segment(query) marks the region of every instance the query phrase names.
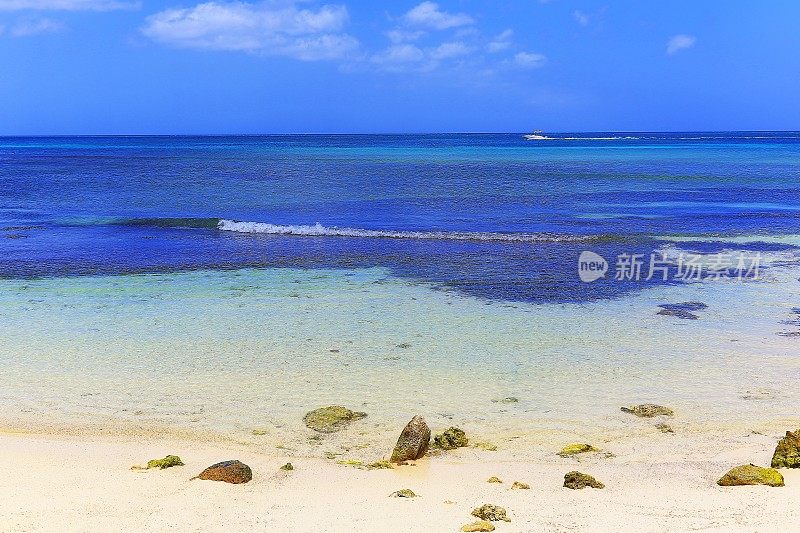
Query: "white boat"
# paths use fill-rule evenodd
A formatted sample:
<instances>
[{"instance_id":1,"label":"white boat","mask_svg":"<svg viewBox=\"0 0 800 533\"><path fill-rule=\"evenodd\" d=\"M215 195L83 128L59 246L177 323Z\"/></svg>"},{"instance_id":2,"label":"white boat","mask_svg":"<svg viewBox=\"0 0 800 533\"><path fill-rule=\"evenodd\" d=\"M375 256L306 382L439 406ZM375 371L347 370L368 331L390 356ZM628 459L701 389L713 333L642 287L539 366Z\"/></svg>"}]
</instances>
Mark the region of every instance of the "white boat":
<instances>
[{"instance_id":1,"label":"white boat","mask_svg":"<svg viewBox=\"0 0 800 533\"><path fill-rule=\"evenodd\" d=\"M551 138L544 135L542 131L543 130L535 130L533 133L524 135L523 137L527 140L546 140L551 139Z\"/></svg>"}]
</instances>

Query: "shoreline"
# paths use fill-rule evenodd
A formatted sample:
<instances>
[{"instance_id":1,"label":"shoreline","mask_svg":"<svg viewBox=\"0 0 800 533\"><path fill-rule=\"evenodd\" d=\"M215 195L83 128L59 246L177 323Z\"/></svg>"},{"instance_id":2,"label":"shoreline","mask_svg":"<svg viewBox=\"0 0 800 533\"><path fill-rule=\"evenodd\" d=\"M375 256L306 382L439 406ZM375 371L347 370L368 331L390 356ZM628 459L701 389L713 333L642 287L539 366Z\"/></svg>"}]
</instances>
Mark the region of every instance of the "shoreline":
<instances>
[{"instance_id":1,"label":"shoreline","mask_svg":"<svg viewBox=\"0 0 800 533\"><path fill-rule=\"evenodd\" d=\"M362 470L321 458L303 457L231 443L155 438L63 436L0 433L0 473L5 481L0 489L0 529L7 531L84 531L245 530L268 531L455 531L474 520L470 510L489 502L507 508L511 523L495 522L498 532L547 531L656 531L697 529L727 531L777 531L800 519L800 470L781 469L786 487L718 487L715 481L731 467L750 462L767 466L776 441L774 435L711 434L703 437L675 434L634 436L609 446L612 457L597 453L578 458L559 458L555 453L523 460L503 450L491 452L469 448L440 453L391 470ZM237 458L252 467L254 480L241 486L190 479L212 463ZM564 473L575 469L590 473L606 484L606 489L570 490L562 487ZM131 471L130 467L167 454L178 454L186 465L159 471ZM388 497L393 492L408 487L420 497L409 499ZM530 490L511 490L514 480L529 484ZM288 461L295 466L290 473L278 469ZM502 484L486 483L492 475L504 480Z\"/></svg>"}]
</instances>

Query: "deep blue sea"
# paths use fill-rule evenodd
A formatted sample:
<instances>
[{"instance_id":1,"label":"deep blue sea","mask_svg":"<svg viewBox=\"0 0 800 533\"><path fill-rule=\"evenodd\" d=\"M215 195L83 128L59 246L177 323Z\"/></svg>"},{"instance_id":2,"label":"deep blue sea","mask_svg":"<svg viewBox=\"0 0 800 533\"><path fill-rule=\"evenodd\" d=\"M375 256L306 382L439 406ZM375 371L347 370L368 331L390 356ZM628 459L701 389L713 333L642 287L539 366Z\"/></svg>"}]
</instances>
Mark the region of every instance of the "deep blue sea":
<instances>
[{"instance_id":1,"label":"deep blue sea","mask_svg":"<svg viewBox=\"0 0 800 533\"><path fill-rule=\"evenodd\" d=\"M622 253L649 253L663 245L665 236L693 237L692 248L706 252L726 248L725 237L800 235L800 132L616 133L553 134L554 140L528 142L519 134L201 136L197 137L132 136L0 138L0 278L19 278L119 274L253 267L341 268L384 267L397 276L488 299L532 302L581 301L612 297L641 287L641 283L608 280L586 285L577 278L576 259L584 249L609 257ZM757 250L780 250L793 245L759 242L746 245Z\"/></svg>"}]
</instances>

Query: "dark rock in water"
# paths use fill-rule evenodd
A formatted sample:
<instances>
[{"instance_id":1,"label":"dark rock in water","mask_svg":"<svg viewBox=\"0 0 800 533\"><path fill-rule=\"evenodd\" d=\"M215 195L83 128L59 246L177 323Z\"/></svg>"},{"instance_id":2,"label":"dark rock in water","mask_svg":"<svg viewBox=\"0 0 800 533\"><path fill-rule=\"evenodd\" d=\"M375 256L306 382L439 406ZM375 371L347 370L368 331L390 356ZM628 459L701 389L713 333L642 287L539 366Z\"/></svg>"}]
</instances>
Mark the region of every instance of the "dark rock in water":
<instances>
[{"instance_id":1,"label":"dark rock in water","mask_svg":"<svg viewBox=\"0 0 800 533\"><path fill-rule=\"evenodd\" d=\"M345 428L350 422L364 418L368 415L362 412L355 412L341 406L328 406L311 411L306 414L303 419L307 427L321 433L330 433L338 431Z\"/></svg>"},{"instance_id":2,"label":"dark rock in water","mask_svg":"<svg viewBox=\"0 0 800 533\"><path fill-rule=\"evenodd\" d=\"M494 525L489 522L484 520L481 520L462 526L461 531L466 533L485 532L492 532L496 529Z\"/></svg>"},{"instance_id":3,"label":"dark rock in water","mask_svg":"<svg viewBox=\"0 0 800 533\"><path fill-rule=\"evenodd\" d=\"M184 464L178 456L172 455L168 455L161 459L155 459L148 461L147 465L147 469L164 469L176 466L184 466Z\"/></svg>"},{"instance_id":4,"label":"dark rock in water","mask_svg":"<svg viewBox=\"0 0 800 533\"><path fill-rule=\"evenodd\" d=\"M391 455L390 462L399 463L410 460L416 460L423 456L426 452L430 443L431 432L424 418L417 414L403 429Z\"/></svg>"},{"instance_id":5,"label":"dark rock in water","mask_svg":"<svg viewBox=\"0 0 800 533\"><path fill-rule=\"evenodd\" d=\"M794 432L787 431L785 437L779 440L770 464L774 468L800 468L800 429Z\"/></svg>"},{"instance_id":6,"label":"dark rock in water","mask_svg":"<svg viewBox=\"0 0 800 533\"><path fill-rule=\"evenodd\" d=\"M795 314L800 315L800 307L792 307L790 310L791 312Z\"/></svg>"},{"instance_id":7,"label":"dark rock in water","mask_svg":"<svg viewBox=\"0 0 800 533\"><path fill-rule=\"evenodd\" d=\"M722 486L764 485L775 487L780 487L784 486L784 480L782 475L776 470L772 468L765 468L749 464L735 467L728 471L716 484Z\"/></svg>"},{"instance_id":8,"label":"dark rock in water","mask_svg":"<svg viewBox=\"0 0 800 533\"><path fill-rule=\"evenodd\" d=\"M658 306L662 309L656 314L664 316L671 316L683 319L695 320L699 318L693 311L699 311L707 308L707 305L701 302L681 302L683 303L667 304L661 304Z\"/></svg>"},{"instance_id":9,"label":"dark rock in water","mask_svg":"<svg viewBox=\"0 0 800 533\"><path fill-rule=\"evenodd\" d=\"M197 478L205 480L221 481L234 484L239 484L249 482L252 478L252 472L249 466L237 460L230 460L217 463L207 468L198 475Z\"/></svg>"},{"instance_id":10,"label":"dark rock in water","mask_svg":"<svg viewBox=\"0 0 800 533\"><path fill-rule=\"evenodd\" d=\"M667 304L660 304L659 307L666 310L693 311L698 311L706 309L708 306L701 302L681 302L683 303Z\"/></svg>"},{"instance_id":11,"label":"dark rock in water","mask_svg":"<svg viewBox=\"0 0 800 533\"><path fill-rule=\"evenodd\" d=\"M655 404L642 404L630 407L621 407L621 411L632 414L638 417L649 418L657 416L673 416L674 414L673 410L667 407Z\"/></svg>"},{"instance_id":12,"label":"dark rock in water","mask_svg":"<svg viewBox=\"0 0 800 533\"><path fill-rule=\"evenodd\" d=\"M397 348L406 349L410 348L412 345L409 343L405 342L396 345Z\"/></svg>"},{"instance_id":13,"label":"dark rock in water","mask_svg":"<svg viewBox=\"0 0 800 533\"><path fill-rule=\"evenodd\" d=\"M396 491L391 494L390 497L407 498L414 498L418 496L411 490L409 489L402 489L397 491Z\"/></svg>"},{"instance_id":14,"label":"dark rock in water","mask_svg":"<svg viewBox=\"0 0 800 533\"><path fill-rule=\"evenodd\" d=\"M784 325L799 326L800 326L800 319L788 319L780 321L780 324Z\"/></svg>"},{"instance_id":15,"label":"dark rock in water","mask_svg":"<svg viewBox=\"0 0 800 533\"><path fill-rule=\"evenodd\" d=\"M493 399L492 402L495 403L499 403L510 404L517 403L519 402L518 398L514 397L504 397L506 398L497 399Z\"/></svg>"},{"instance_id":16,"label":"dark rock in water","mask_svg":"<svg viewBox=\"0 0 800 533\"><path fill-rule=\"evenodd\" d=\"M502 507L491 504L485 504L480 507L473 510L471 514L474 516L483 520L492 521L502 521L511 522L511 520L507 517L506 510Z\"/></svg>"},{"instance_id":17,"label":"dark rock in water","mask_svg":"<svg viewBox=\"0 0 800 533\"><path fill-rule=\"evenodd\" d=\"M800 331L794 331L790 332L778 332L777 334L778 336L787 337L799 337L800 335Z\"/></svg>"},{"instance_id":18,"label":"dark rock in water","mask_svg":"<svg viewBox=\"0 0 800 533\"><path fill-rule=\"evenodd\" d=\"M682 319L695 320L699 319L698 315L685 310L673 309L662 309L656 313L657 315L670 316Z\"/></svg>"},{"instance_id":19,"label":"dark rock in water","mask_svg":"<svg viewBox=\"0 0 800 533\"><path fill-rule=\"evenodd\" d=\"M595 479L593 476L576 471L571 471L564 476L564 487L572 489L582 489L588 487L599 489L604 488L604 484Z\"/></svg>"},{"instance_id":20,"label":"dark rock in water","mask_svg":"<svg viewBox=\"0 0 800 533\"><path fill-rule=\"evenodd\" d=\"M444 450L450 450L467 446L468 444L468 440L464 431L456 427L450 427L442 433L435 436L434 441L435 446Z\"/></svg>"}]
</instances>

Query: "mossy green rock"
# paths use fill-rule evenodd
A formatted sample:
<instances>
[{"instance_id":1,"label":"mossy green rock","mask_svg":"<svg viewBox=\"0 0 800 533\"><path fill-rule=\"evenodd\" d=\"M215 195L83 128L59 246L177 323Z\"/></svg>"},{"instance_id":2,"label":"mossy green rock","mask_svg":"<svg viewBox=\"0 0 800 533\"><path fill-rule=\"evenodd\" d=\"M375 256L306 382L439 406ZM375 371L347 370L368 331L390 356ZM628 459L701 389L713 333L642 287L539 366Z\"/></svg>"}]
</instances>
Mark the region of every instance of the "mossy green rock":
<instances>
[{"instance_id":1,"label":"mossy green rock","mask_svg":"<svg viewBox=\"0 0 800 533\"><path fill-rule=\"evenodd\" d=\"M464 431L456 427L450 427L442 433L435 436L434 441L435 446L444 450L450 450L467 446L469 442Z\"/></svg>"},{"instance_id":2,"label":"mossy green rock","mask_svg":"<svg viewBox=\"0 0 800 533\"><path fill-rule=\"evenodd\" d=\"M721 486L765 485L776 487L780 487L784 486L784 480L782 475L775 469L756 466L751 464L734 467L729 471L716 483Z\"/></svg>"},{"instance_id":3,"label":"mossy green rock","mask_svg":"<svg viewBox=\"0 0 800 533\"><path fill-rule=\"evenodd\" d=\"M481 520L462 526L461 531L469 533L480 532L490 532L495 531L495 526L490 522L483 520Z\"/></svg>"},{"instance_id":4,"label":"mossy green rock","mask_svg":"<svg viewBox=\"0 0 800 533\"><path fill-rule=\"evenodd\" d=\"M168 455L161 459L155 459L148 461L147 465L147 469L164 469L176 466L184 466L184 464L178 456L174 455Z\"/></svg>"},{"instance_id":5,"label":"mossy green rock","mask_svg":"<svg viewBox=\"0 0 800 533\"><path fill-rule=\"evenodd\" d=\"M565 457L571 456L583 453L600 451L589 444L579 443L575 443L566 446L562 448L558 455Z\"/></svg>"},{"instance_id":6,"label":"mossy green rock","mask_svg":"<svg viewBox=\"0 0 800 533\"><path fill-rule=\"evenodd\" d=\"M376 469L393 469L394 467L391 462L384 460L380 460L367 465L367 468L371 470Z\"/></svg>"},{"instance_id":7,"label":"mossy green rock","mask_svg":"<svg viewBox=\"0 0 800 533\"><path fill-rule=\"evenodd\" d=\"M293 471L294 469L293 465L290 462L280 467L280 470L287 471Z\"/></svg>"},{"instance_id":8,"label":"mossy green rock","mask_svg":"<svg viewBox=\"0 0 800 533\"><path fill-rule=\"evenodd\" d=\"M352 421L365 418L368 414L361 412L355 412L342 406L328 406L311 411L305 415L303 419L306 426L315 431L322 433L332 433L343 429Z\"/></svg>"},{"instance_id":9,"label":"mossy green rock","mask_svg":"<svg viewBox=\"0 0 800 533\"><path fill-rule=\"evenodd\" d=\"M785 436L778 443L771 461L772 468L800 468L800 429L794 432L787 431Z\"/></svg>"},{"instance_id":10,"label":"mossy green rock","mask_svg":"<svg viewBox=\"0 0 800 533\"><path fill-rule=\"evenodd\" d=\"M501 479L500 478L496 476L492 476L486 481L489 483L495 483L499 484L503 483Z\"/></svg>"},{"instance_id":11,"label":"mossy green rock","mask_svg":"<svg viewBox=\"0 0 800 533\"><path fill-rule=\"evenodd\" d=\"M576 471L571 471L564 476L564 487L577 490L586 488L588 487L598 489L604 488L604 484L593 477L593 476Z\"/></svg>"},{"instance_id":12,"label":"mossy green rock","mask_svg":"<svg viewBox=\"0 0 800 533\"><path fill-rule=\"evenodd\" d=\"M657 416L674 416L674 411L668 407L655 404L642 404L629 407L621 407L621 411L632 414L638 417L649 418Z\"/></svg>"},{"instance_id":13,"label":"mossy green rock","mask_svg":"<svg viewBox=\"0 0 800 533\"><path fill-rule=\"evenodd\" d=\"M471 514L476 517L488 521L501 521L512 522L507 516L506 511L503 507L491 504L485 504L473 510Z\"/></svg>"}]
</instances>

